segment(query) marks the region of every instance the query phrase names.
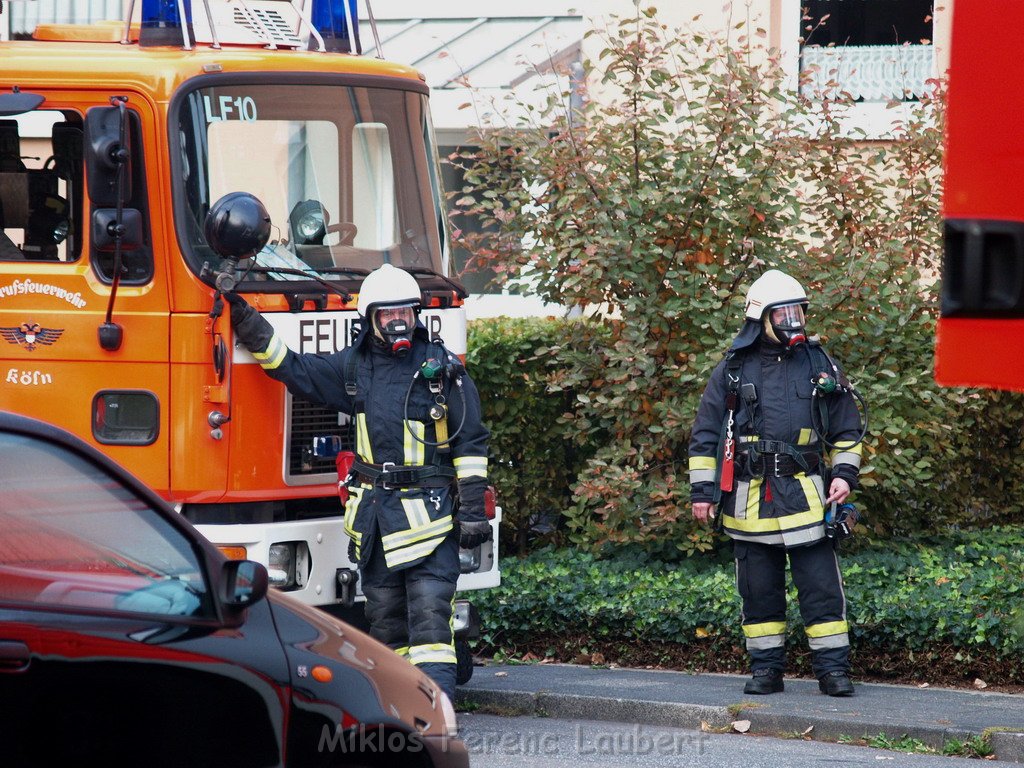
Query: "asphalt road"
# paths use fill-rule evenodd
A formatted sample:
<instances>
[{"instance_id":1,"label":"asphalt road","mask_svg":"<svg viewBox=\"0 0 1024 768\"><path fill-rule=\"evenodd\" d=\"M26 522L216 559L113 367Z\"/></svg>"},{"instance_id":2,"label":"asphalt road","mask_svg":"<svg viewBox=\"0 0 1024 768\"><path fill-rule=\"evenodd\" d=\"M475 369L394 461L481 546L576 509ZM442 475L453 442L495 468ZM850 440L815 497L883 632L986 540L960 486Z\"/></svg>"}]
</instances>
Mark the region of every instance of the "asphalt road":
<instances>
[{"instance_id":1,"label":"asphalt road","mask_svg":"<svg viewBox=\"0 0 1024 768\"><path fill-rule=\"evenodd\" d=\"M881 768L979 768L979 760L905 753L832 743L734 734L718 734L682 729L607 722L528 717L507 718L483 714L459 713L460 731L471 757L471 768L572 768L576 766L632 766L647 768L687 768L694 766L713 768L750 768L755 765L776 768L812 768L816 766L875 766ZM984 761L990 765L1014 765L1010 763Z\"/></svg>"}]
</instances>

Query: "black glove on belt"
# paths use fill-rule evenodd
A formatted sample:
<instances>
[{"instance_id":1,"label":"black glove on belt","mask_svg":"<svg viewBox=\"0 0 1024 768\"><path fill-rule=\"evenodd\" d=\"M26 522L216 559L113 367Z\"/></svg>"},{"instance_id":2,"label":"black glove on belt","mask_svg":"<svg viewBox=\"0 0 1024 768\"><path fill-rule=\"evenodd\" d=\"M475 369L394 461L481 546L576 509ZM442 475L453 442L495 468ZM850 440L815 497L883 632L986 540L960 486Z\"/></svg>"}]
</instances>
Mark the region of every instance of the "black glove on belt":
<instances>
[{"instance_id":1,"label":"black glove on belt","mask_svg":"<svg viewBox=\"0 0 1024 768\"><path fill-rule=\"evenodd\" d=\"M459 524L460 547L471 549L491 539L492 535L492 529L485 512L484 496L487 485L485 480L481 478L472 478L459 481L459 506L456 518Z\"/></svg>"}]
</instances>

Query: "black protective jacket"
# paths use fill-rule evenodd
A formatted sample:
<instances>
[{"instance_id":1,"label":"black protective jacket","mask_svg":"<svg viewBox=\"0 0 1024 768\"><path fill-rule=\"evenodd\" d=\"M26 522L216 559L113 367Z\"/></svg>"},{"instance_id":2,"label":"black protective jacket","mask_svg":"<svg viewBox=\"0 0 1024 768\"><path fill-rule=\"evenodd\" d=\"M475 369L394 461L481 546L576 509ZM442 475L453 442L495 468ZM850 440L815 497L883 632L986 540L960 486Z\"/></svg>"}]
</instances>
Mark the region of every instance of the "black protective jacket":
<instances>
[{"instance_id":1,"label":"black protective jacket","mask_svg":"<svg viewBox=\"0 0 1024 768\"><path fill-rule=\"evenodd\" d=\"M721 495L718 508L724 529L732 538L790 547L810 544L824 537L824 500L828 493L827 476L843 478L855 489L861 460L861 444L854 445L860 436L861 422L853 396L842 391L824 396L825 413L816 412L812 423L812 408L819 407L812 379L823 367L826 358L815 340L790 350L764 339L759 322L749 320L733 343L725 359L714 369L700 403L688 452L692 502L715 502L716 483L723 458L723 426L726 418L727 374L730 358L739 362L738 407L734 415L733 435L736 441L735 478L732 490ZM821 428L827 420L824 437L837 448L826 451L814 430L815 423Z\"/></svg>"},{"instance_id":2,"label":"black protective jacket","mask_svg":"<svg viewBox=\"0 0 1024 768\"><path fill-rule=\"evenodd\" d=\"M417 324L410 353L400 359L377 346L365 326L352 345L334 354L298 354L288 348L256 310L242 308L232 320L237 334L269 376L283 382L295 396L355 418L355 450L359 461L379 467L389 463L399 467L440 466L446 474L407 487L381 487L355 477L345 511L345 529L355 545L355 560L362 565L371 554L375 537L380 537L387 566L397 571L422 562L455 528L453 485L458 482L460 520L484 520L484 493L486 486L489 431L482 425L479 395L468 374L444 378L442 392L448 407L449 451L440 451L427 443L439 442L429 410L435 399L422 375L413 382L413 377L428 357L458 363L440 344L431 341L424 326ZM355 395L344 386L355 378Z\"/></svg>"}]
</instances>

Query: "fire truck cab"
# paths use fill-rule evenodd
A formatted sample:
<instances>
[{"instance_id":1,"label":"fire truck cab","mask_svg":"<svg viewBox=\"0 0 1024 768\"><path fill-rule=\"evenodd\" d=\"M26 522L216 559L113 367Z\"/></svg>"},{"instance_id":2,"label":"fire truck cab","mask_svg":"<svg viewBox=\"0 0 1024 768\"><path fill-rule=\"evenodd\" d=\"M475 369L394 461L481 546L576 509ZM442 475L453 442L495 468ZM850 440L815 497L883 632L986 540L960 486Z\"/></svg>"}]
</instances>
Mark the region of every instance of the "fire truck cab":
<instances>
[{"instance_id":1,"label":"fire truck cab","mask_svg":"<svg viewBox=\"0 0 1024 768\"><path fill-rule=\"evenodd\" d=\"M423 289L423 321L455 354L466 352L465 291L449 275L445 206L428 107L428 88L414 69L347 52L360 49L353 2L306 6L280 1L177 3L143 1L140 21L82 26L40 25L32 40L0 42L0 407L57 423L94 444L154 488L228 554L266 563L275 586L310 604L330 608L350 606L361 597L355 567L348 560L334 459L313 446L350 441L346 416L294 399L234 343L227 313L214 312L215 280L225 267L204 237L204 219L218 198L238 190L255 194L270 213L273 233L264 249L236 265L237 290L264 314L293 350L331 353L349 344L357 329L356 300L364 275L386 262L411 271ZM462 554L461 591L499 584L496 518L493 541ZM473 630L471 605L457 603L457 637Z\"/></svg>"},{"instance_id":2,"label":"fire truck cab","mask_svg":"<svg viewBox=\"0 0 1024 768\"><path fill-rule=\"evenodd\" d=\"M1024 390L1024 141L1024 119L1019 109L1024 102L1024 80L1015 76L1024 72L1017 45L1007 38L1006 32L1024 23L1024 5L1017 3L993 4L978 0L956 0L953 11L945 156L944 221L944 249L941 314L937 328L936 379L942 385Z\"/></svg>"}]
</instances>

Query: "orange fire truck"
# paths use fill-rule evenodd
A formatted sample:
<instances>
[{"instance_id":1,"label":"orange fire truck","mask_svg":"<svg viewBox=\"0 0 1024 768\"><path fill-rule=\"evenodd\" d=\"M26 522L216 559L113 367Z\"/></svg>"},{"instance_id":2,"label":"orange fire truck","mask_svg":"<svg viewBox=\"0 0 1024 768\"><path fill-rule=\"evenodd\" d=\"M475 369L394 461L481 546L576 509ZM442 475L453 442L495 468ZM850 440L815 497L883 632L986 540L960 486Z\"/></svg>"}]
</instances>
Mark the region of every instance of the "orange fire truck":
<instances>
[{"instance_id":1,"label":"orange fire truck","mask_svg":"<svg viewBox=\"0 0 1024 768\"><path fill-rule=\"evenodd\" d=\"M1024 390L1024 140L1024 120L1021 109L1024 100L1024 72L1017 44L1007 39L1006 32L1024 26L1024 4L954 0L946 142L944 214L945 236L941 313L937 337L936 378L940 384Z\"/></svg>"},{"instance_id":2,"label":"orange fire truck","mask_svg":"<svg viewBox=\"0 0 1024 768\"><path fill-rule=\"evenodd\" d=\"M364 275L387 261L413 273L422 288L425 325L455 353L466 353L465 290L450 278L445 208L424 80L414 69L360 55L355 1L291 3L286 0L143 0L139 22L110 23L38 26L32 40L0 42L0 408L45 419L88 439L160 493L226 552L266 563L274 584L310 604L336 608L360 597L355 569L347 559L334 459L313 447L348 442L347 417L294 399L233 342L228 314L214 311L216 279L232 269L238 288L295 351L332 352L350 343L357 325L356 299ZM229 269L203 238L205 216L220 197L240 190L257 195L271 214L273 235L264 249ZM461 590L498 584L497 521L494 540L475 551L463 551ZM470 631L472 607L460 600L456 610L457 638Z\"/></svg>"}]
</instances>

